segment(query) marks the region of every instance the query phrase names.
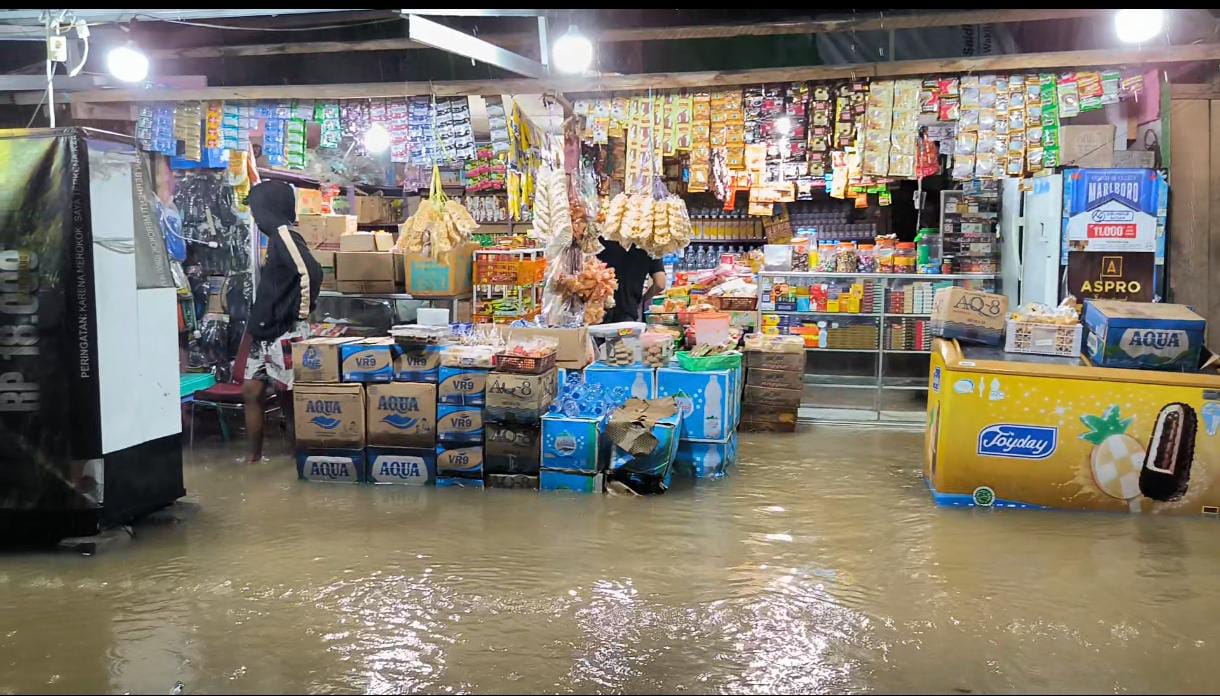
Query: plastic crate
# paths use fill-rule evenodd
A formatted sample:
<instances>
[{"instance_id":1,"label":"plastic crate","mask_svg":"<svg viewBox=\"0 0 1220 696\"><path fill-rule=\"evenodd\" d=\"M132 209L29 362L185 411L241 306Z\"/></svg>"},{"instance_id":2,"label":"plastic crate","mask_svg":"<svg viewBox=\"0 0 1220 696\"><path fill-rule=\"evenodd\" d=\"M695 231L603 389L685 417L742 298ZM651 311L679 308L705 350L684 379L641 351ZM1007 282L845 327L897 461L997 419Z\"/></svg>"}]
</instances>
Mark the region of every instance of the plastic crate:
<instances>
[{"instance_id":1,"label":"plastic crate","mask_svg":"<svg viewBox=\"0 0 1220 696\"><path fill-rule=\"evenodd\" d=\"M1047 355L1062 357L1077 357L1080 353L1082 326L1078 324L1065 325L1061 324L1045 324L1008 320L1004 348L1006 352Z\"/></svg>"},{"instance_id":2,"label":"plastic crate","mask_svg":"<svg viewBox=\"0 0 1220 696\"><path fill-rule=\"evenodd\" d=\"M502 353L496 355L496 369L505 372L510 372L522 374L543 374L555 367L556 359L556 353L553 352L541 357L524 356Z\"/></svg>"}]
</instances>

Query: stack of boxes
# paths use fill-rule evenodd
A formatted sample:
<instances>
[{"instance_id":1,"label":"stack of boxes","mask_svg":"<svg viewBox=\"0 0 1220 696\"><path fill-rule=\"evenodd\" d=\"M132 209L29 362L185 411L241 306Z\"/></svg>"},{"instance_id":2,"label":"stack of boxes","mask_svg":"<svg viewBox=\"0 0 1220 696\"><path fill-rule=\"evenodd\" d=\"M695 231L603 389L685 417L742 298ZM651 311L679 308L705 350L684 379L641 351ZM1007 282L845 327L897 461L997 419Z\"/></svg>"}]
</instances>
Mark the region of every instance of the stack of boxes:
<instances>
[{"instance_id":1,"label":"stack of boxes","mask_svg":"<svg viewBox=\"0 0 1220 696\"><path fill-rule=\"evenodd\" d=\"M345 235L357 232L357 217L348 215L327 215L299 212L297 229L323 270L321 290L337 290L336 262L337 254L340 250L340 240Z\"/></svg>"},{"instance_id":2,"label":"stack of boxes","mask_svg":"<svg viewBox=\"0 0 1220 696\"><path fill-rule=\"evenodd\" d=\"M805 365L804 347L797 343L776 341L766 346L776 350L747 350L744 354L746 370L746 385L742 401L742 429L748 432L794 432L798 410L803 392L803 376Z\"/></svg>"},{"instance_id":3,"label":"stack of boxes","mask_svg":"<svg viewBox=\"0 0 1220 696\"><path fill-rule=\"evenodd\" d=\"M488 370L440 365L440 349L431 346L426 353L411 359L415 364L438 365L436 376L438 380L437 451L438 483L443 486L482 487L485 473L484 424L484 404Z\"/></svg>"},{"instance_id":4,"label":"stack of boxes","mask_svg":"<svg viewBox=\"0 0 1220 696\"><path fill-rule=\"evenodd\" d=\"M680 437L675 460L675 468L680 475L696 478L719 478L735 461L737 450L737 427L741 418L741 399L744 380L742 366L738 365L730 369L702 371L690 371L675 367L657 369L657 398L674 397L682 409Z\"/></svg>"},{"instance_id":5,"label":"stack of boxes","mask_svg":"<svg viewBox=\"0 0 1220 696\"><path fill-rule=\"evenodd\" d=\"M542 418L556 396L558 370L553 366L541 374L522 374L496 369L487 374L484 418L487 446L485 461L486 484L491 487L514 488L539 488L541 462Z\"/></svg>"}]
</instances>

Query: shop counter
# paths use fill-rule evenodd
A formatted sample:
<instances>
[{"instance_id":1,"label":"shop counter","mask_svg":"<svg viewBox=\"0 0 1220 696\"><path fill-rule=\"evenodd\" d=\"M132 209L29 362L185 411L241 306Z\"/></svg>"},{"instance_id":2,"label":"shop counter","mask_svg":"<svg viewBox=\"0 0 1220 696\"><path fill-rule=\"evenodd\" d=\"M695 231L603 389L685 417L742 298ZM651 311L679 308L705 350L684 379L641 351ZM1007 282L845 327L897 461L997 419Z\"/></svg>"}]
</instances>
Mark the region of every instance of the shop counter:
<instances>
[{"instance_id":1,"label":"shop counter","mask_svg":"<svg viewBox=\"0 0 1220 696\"><path fill-rule=\"evenodd\" d=\"M931 356L924 473L935 501L940 505L1070 509L1163 514L1220 514L1220 375L1213 373L1179 373L1095 367L1082 358L1058 358L1008 353L998 349L936 339Z\"/></svg>"}]
</instances>

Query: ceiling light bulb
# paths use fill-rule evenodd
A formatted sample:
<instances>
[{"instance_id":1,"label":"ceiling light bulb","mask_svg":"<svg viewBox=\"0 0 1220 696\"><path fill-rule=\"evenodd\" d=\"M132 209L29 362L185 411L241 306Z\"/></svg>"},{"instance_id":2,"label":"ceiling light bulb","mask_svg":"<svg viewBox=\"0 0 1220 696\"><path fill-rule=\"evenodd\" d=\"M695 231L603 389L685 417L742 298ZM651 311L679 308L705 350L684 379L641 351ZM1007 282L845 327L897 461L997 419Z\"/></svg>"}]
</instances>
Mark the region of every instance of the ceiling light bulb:
<instances>
[{"instance_id":1,"label":"ceiling light bulb","mask_svg":"<svg viewBox=\"0 0 1220 696\"><path fill-rule=\"evenodd\" d=\"M378 123L373 123L364 134L363 139L363 145L366 152L375 154L383 152L388 149L391 143L390 135L384 126Z\"/></svg>"},{"instance_id":2,"label":"ceiling light bulb","mask_svg":"<svg viewBox=\"0 0 1220 696\"><path fill-rule=\"evenodd\" d=\"M147 56L137 49L129 45L123 45L110 50L106 58L107 70L116 78L125 82L141 82L147 77L149 69L149 61Z\"/></svg>"},{"instance_id":3,"label":"ceiling light bulb","mask_svg":"<svg viewBox=\"0 0 1220 696\"><path fill-rule=\"evenodd\" d=\"M1152 39L1162 32L1164 24L1164 12L1160 9L1124 9L1118 11L1115 16L1115 28L1118 38L1124 42L1131 43L1142 43Z\"/></svg>"},{"instance_id":4,"label":"ceiling light bulb","mask_svg":"<svg viewBox=\"0 0 1220 696\"><path fill-rule=\"evenodd\" d=\"M559 71L567 73L586 73L593 62L593 46L590 40L579 32L575 26L570 26L567 32L554 43L552 55L553 63Z\"/></svg>"},{"instance_id":5,"label":"ceiling light bulb","mask_svg":"<svg viewBox=\"0 0 1220 696\"><path fill-rule=\"evenodd\" d=\"M786 116L781 116L774 121L774 127L780 134L786 136L791 133L792 126L792 122L790 118Z\"/></svg>"}]
</instances>

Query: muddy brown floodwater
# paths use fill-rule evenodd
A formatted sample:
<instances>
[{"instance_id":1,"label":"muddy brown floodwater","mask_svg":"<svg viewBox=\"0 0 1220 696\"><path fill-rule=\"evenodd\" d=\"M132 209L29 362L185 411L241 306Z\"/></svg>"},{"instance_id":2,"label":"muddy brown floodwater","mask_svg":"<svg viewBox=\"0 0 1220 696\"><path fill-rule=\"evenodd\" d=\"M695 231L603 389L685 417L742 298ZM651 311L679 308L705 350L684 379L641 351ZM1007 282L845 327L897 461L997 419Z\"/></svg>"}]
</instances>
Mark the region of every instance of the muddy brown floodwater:
<instances>
[{"instance_id":1,"label":"muddy brown floodwater","mask_svg":"<svg viewBox=\"0 0 1220 696\"><path fill-rule=\"evenodd\" d=\"M180 680L188 692L760 692L1215 691L1220 685L1220 528L1215 520L1000 510L936 509L920 476L920 433L818 428L794 436L742 435L741 461L728 480L681 486L661 497L637 499L495 490L413 489L299 483L286 456L252 468L233 461L239 450L197 450L187 463L187 488L199 508L179 523L140 526L137 540L89 557L58 553L0 555L0 692L167 692Z\"/></svg>"}]
</instances>

